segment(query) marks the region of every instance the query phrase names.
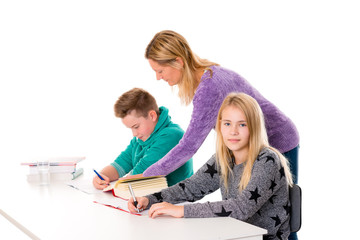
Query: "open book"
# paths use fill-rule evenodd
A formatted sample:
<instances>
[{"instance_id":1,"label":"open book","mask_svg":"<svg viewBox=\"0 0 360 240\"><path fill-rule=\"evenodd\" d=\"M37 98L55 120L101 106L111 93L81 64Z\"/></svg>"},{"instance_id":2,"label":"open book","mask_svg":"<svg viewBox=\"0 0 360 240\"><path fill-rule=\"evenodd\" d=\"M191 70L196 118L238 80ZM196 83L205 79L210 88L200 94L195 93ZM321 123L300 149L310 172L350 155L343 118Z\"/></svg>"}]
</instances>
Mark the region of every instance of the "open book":
<instances>
[{"instance_id":1,"label":"open book","mask_svg":"<svg viewBox=\"0 0 360 240\"><path fill-rule=\"evenodd\" d=\"M131 196L129 188L129 183L131 183L135 196L143 196L157 192L163 189L168 187L167 182L165 176L160 176L142 177L142 174L132 175L121 178L117 180L114 186L110 186L103 191L111 191L112 189L114 195L121 198L125 199L129 199Z\"/></svg>"}]
</instances>

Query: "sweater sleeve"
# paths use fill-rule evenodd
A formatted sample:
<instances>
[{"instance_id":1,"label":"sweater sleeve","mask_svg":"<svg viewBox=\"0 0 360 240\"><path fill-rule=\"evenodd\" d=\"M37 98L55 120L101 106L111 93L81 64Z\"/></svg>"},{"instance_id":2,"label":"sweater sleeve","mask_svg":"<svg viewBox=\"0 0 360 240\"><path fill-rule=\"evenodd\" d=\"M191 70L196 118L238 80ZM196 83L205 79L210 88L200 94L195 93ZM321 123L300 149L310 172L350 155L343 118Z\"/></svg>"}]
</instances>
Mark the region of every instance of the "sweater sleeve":
<instances>
[{"instance_id":1,"label":"sweater sleeve","mask_svg":"<svg viewBox=\"0 0 360 240\"><path fill-rule=\"evenodd\" d=\"M254 215L274 194L281 184L271 184L275 181L279 181L282 177L280 163L276 154L274 153L269 154L264 154L255 161L253 168L251 179L246 188L235 197L215 202L189 204L184 206L184 217L192 218L205 217L210 217L229 216L245 221Z\"/></svg>"},{"instance_id":2,"label":"sweater sleeve","mask_svg":"<svg viewBox=\"0 0 360 240\"><path fill-rule=\"evenodd\" d=\"M155 163L160 159L167 153L178 143L182 136L182 131L174 131L176 130L169 131L169 129L164 129L159 135L156 141L153 142L150 147L146 149L146 151L142 157L137 162L133 169L132 174L140 174L144 172L148 167Z\"/></svg>"},{"instance_id":3,"label":"sweater sleeve","mask_svg":"<svg viewBox=\"0 0 360 240\"><path fill-rule=\"evenodd\" d=\"M189 126L179 143L168 153L161 159L146 170L143 174L144 176L167 175L181 166L195 154L206 138L211 130L215 125L218 111L222 102L222 98L217 88L209 84L204 84L199 86L193 100L193 110ZM208 78L203 81L209 80Z\"/></svg>"},{"instance_id":4,"label":"sweater sleeve","mask_svg":"<svg viewBox=\"0 0 360 240\"><path fill-rule=\"evenodd\" d=\"M133 143L134 139L132 139L130 143L127 147L115 160L111 165L112 166L116 169L119 175L119 177L121 177L128 173L133 168L132 159Z\"/></svg>"},{"instance_id":5,"label":"sweater sleeve","mask_svg":"<svg viewBox=\"0 0 360 240\"><path fill-rule=\"evenodd\" d=\"M163 202L163 201L172 203L189 202L193 202L202 199L206 195L215 191L219 188L219 175L216 166L215 155L208 160L206 164L201 167L195 174L179 183L163 190L159 192L145 196L149 199L148 209L153 204L159 202Z\"/></svg>"}]
</instances>

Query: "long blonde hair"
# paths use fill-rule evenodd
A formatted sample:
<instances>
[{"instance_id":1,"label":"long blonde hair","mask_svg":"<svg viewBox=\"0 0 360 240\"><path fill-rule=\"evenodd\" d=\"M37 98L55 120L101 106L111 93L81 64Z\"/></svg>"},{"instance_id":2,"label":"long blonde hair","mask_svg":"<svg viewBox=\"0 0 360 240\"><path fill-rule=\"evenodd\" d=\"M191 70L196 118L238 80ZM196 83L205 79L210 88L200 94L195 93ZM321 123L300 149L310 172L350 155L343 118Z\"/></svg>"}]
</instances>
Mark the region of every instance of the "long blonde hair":
<instances>
[{"instance_id":1,"label":"long blonde hair","mask_svg":"<svg viewBox=\"0 0 360 240\"><path fill-rule=\"evenodd\" d=\"M221 132L221 127L222 113L225 108L229 106L237 107L244 113L249 131L249 145L248 156L239 185L239 191L245 189L250 180L253 166L256 159L262 149L267 148L271 149L278 155L285 172L285 176L289 185L292 186L293 182L287 159L276 149L270 146L269 144L262 111L256 100L247 94L241 93L230 93L224 100L219 110L215 129L217 134L216 145L216 160L220 170L222 179L227 190L228 188L228 178L231 173L232 175L232 160L233 156L232 151L228 149L224 142Z\"/></svg>"},{"instance_id":2,"label":"long blonde hair","mask_svg":"<svg viewBox=\"0 0 360 240\"><path fill-rule=\"evenodd\" d=\"M173 67L182 71L182 79L178 84L179 90L178 94L182 103L190 104L195 94L195 92L200 82L196 78L196 73L198 69L210 70L212 75L212 72L209 67L213 65L219 65L204 59L202 59L193 53L187 41L182 35L170 30L166 30L156 33L155 35L148 45L145 52L145 58L155 61L159 64ZM183 68L176 60L177 56L181 58L183 62Z\"/></svg>"}]
</instances>

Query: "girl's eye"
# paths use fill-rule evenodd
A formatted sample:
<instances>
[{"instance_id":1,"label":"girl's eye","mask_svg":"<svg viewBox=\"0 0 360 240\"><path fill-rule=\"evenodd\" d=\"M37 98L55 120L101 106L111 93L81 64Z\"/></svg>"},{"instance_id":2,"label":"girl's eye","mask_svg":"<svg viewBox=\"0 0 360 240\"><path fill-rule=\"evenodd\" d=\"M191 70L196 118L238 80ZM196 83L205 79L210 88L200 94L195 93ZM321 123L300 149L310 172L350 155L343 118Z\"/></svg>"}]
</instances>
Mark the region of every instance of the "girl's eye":
<instances>
[{"instance_id":1,"label":"girl's eye","mask_svg":"<svg viewBox=\"0 0 360 240\"><path fill-rule=\"evenodd\" d=\"M225 126L230 126L230 123L224 123Z\"/></svg>"},{"instance_id":2,"label":"girl's eye","mask_svg":"<svg viewBox=\"0 0 360 240\"><path fill-rule=\"evenodd\" d=\"M161 70L157 72L159 73L160 74L164 71Z\"/></svg>"},{"instance_id":3,"label":"girl's eye","mask_svg":"<svg viewBox=\"0 0 360 240\"><path fill-rule=\"evenodd\" d=\"M246 125L247 124L243 123L239 125L242 127L246 127Z\"/></svg>"}]
</instances>

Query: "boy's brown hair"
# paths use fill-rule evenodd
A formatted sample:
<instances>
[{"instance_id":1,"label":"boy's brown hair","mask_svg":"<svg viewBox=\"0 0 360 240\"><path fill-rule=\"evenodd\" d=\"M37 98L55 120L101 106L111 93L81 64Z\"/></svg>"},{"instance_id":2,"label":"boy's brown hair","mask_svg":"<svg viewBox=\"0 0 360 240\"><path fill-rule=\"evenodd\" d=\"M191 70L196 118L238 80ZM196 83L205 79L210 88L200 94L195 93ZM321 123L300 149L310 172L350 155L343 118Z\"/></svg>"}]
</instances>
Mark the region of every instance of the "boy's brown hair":
<instances>
[{"instance_id":1,"label":"boy's brown hair","mask_svg":"<svg viewBox=\"0 0 360 240\"><path fill-rule=\"evenodd\" d=\"M137 116L147 117L150 110L154 110L158 116L160 112L157 104L155 98L151 94L144 90L140 88L134 88L121 95L114 105L115 117L123 118L127 115L133 110L136 110Z\"/></svg>"}]
</instances>

